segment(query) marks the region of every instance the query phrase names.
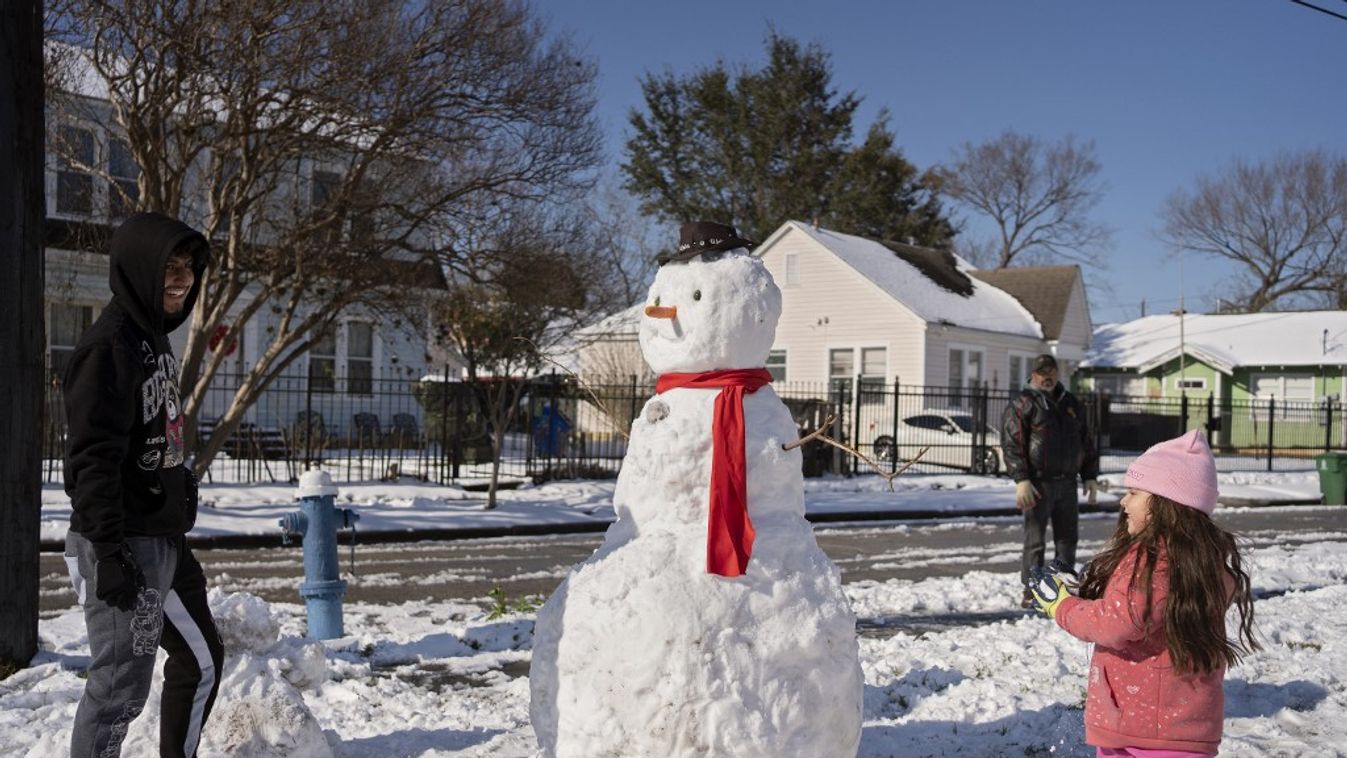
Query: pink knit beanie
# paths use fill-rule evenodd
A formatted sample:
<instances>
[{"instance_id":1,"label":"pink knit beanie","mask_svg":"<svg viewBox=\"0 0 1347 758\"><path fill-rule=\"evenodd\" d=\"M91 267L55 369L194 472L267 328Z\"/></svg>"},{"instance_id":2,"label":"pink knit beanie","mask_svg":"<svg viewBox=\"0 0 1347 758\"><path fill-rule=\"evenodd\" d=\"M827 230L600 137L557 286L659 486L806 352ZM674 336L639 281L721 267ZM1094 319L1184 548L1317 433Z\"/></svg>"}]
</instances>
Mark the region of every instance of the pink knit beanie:
<instances>
[{"instance_id":1,"label":"pink knit beanie","mask_svg":"<svg viewBox=\"0 0 1347 758\"><path fill-rule=\"evenodd\" d=\"M1204 435L1198 430L1193 430L1180 437L1159 443L1151 447L1127 468L1123 486L1162 496L1210 515L1216 506L1218 493L1214 459Z\"/></svg>"}]
</instances>

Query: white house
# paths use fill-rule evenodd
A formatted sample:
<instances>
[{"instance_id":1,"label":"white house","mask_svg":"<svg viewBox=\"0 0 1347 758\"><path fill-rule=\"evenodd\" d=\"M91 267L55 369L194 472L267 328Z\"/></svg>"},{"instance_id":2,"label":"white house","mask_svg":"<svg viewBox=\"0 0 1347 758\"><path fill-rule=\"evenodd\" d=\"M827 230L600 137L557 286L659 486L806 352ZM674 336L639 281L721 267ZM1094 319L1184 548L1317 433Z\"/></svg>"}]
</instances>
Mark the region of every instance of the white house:
<instances>
[{"instance_id":1,"label":"white house","mask_svg":"<svg viewBox=\"0 0 1347 758\"><path fill-rule=\"evenodd\" d=\"M136 204L139 170L122 135L117 132L103 85L89 70L82 69L72 80L77 91L61 93L60 106L49 105L46 172L45 299L48 364L53 377L58 377L79 338L109 300L107 241L112 231ZM354 309L342 314L335 329L290 367L285 377L247 412L245 421L263 428L281 429L296 424L296 408L328 408L330 426L349 427L356 412L374 413L387 426L395 413L410 413L420 419L420 409L408 393L401 398L391 387L443 369L443 360L431 363L428 315L396 318ZM226 350L228 357L199 415L206 425L224 411L238 377L250 369L268 345L280 317L264 307L248 321L240 338L227 345L212 345L212 350ZM295 168L295 177L285 189L303 202L318 202L334 181L333 167L322 161L304 159ZM199 227L204 213L204 192L195 192L184 205L183 220ZM444 287L443 273L406 261L417 269L416 280L425 282L428 293ZM181 354L187 330L179 329L173 336L175 350Z\"/></svg>"},{"instance_id":2,"label":"white house","mask_svg":"<svg viewBox=\"0 0 1347 758\"><path fill-rule=\"evenodd\" d=\"M1015 388L1024 382L1030 358L1048 351L1058 356L1065 381L1086 352L1092 330L1084 288L1078 267L1070 266L979 272L953 253L848 235L789 220L756 249L783 293L783 309L768 367L780 381L822 383L855 379L926 386Z\"/></svg>"}]
</instances>

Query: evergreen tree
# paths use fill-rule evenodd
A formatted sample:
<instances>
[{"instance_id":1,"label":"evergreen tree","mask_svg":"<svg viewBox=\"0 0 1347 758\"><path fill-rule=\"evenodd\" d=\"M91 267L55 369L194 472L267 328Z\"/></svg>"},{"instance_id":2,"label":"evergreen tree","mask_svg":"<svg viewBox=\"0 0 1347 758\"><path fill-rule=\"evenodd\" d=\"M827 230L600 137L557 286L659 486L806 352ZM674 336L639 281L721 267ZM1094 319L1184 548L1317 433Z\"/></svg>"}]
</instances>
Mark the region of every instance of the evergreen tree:
<instances>
[{"instance_id":1,"label":"evergreen tree","mask_svg":"<svg viewBox=\"0 0 1347 758\"><path fill-rule=\"evenodd\" d=\"M851 146L854 113L861 100L854 92L839 94L833 87L829 55L823 49L771 33L767 39L768 63L762 70L730 72L723 61L682 78L669 73L647 76L642 83L646 112L633 109L629 119L634 132L626 143L625 188L641 199L641 211L674 222L703 218L735 222L744 234L762 240L787 219L812 220L839 231L905 240L933 247L948 247L955 230L946 218L934 183L903 158L888 127L888 113L881 113L861 145Z\"/></svg>"}]
</instances>

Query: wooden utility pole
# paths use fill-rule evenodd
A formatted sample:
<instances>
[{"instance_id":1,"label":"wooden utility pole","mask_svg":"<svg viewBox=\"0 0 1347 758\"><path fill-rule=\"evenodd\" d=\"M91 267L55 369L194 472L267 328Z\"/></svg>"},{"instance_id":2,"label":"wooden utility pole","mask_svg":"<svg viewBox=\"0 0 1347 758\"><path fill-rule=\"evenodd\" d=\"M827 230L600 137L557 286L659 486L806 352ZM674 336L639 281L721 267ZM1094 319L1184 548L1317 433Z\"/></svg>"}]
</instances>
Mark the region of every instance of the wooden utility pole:
<instances>
[{"instance_id":1,"label":"wooden utility pole","mask_svg":"<svg viewBox=\"0 0 1347 758\"><path fill-rule=\"evenodd\" d=\"M0 679L28 664L37 650L39 526L40 522L44 343L44 285L43 228L45 216L44 159L45 132L43 58L43 13L41 0L8 0L0 5Z\"/></svg>"}]
</instances>

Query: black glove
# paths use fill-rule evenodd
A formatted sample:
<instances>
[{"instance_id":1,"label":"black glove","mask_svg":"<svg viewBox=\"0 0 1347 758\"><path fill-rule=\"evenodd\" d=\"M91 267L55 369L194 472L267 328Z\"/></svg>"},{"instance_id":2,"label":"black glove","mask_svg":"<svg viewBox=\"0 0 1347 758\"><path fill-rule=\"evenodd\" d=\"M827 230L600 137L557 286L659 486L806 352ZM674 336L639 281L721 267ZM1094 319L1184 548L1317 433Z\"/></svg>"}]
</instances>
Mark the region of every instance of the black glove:
<instances>
[{"instance_id":1,"label":"black glove","mask_svg":"<svg viewBox=\"0 0 1347 758\"><path fill-rule=\"evenodd\" d=\"M145 585L144 575L126 544L98 543L94 546L97 557L95 586L97 598L123 611L130 611L134 606L141 590Z\"/></svg>"}]
</instances>

